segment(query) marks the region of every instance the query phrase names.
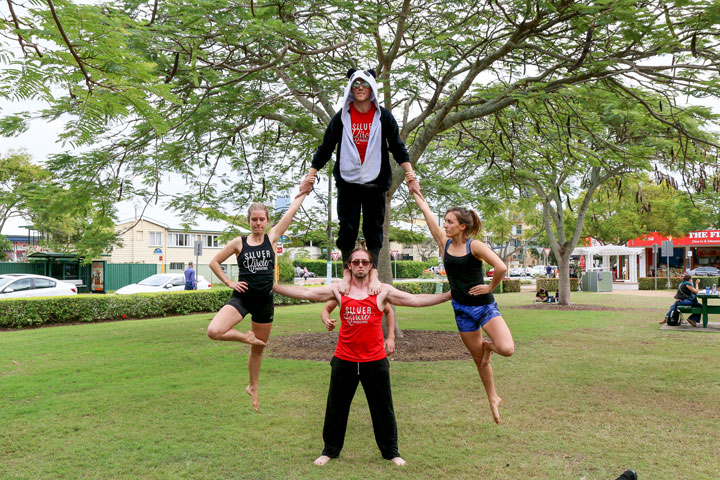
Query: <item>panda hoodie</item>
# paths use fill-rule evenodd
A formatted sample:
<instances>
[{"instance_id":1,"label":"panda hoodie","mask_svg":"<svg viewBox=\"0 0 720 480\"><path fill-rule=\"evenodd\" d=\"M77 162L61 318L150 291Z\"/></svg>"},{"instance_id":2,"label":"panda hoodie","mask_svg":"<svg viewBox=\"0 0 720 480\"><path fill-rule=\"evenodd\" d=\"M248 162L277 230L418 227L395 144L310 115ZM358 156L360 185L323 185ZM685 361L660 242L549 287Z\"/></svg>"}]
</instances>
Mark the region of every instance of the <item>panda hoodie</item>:
<instances>
[{"instance_id":1,"label":"panda hoodie","mask_svg":"<svg viewBox=\"0 0 720 480\"><path fill-rule=\"evenodd\" d=\"M387 191L391 184L391 169L389 161L389 151L398 164L410 161L406 147L400 138L398 125L391 112L379 105L374 70L362 71L351 69L348 73L349 81L345 89L341 110L335 114L325 132L322 144L318 148L312 160L312 167L320 171L330 158L337 145L337 153L333 173L339 189L346 184L354 184ZM352 126L350 116L350 106L354 99L350 86L357 80L365 80L372 86L370 100L374 103L376 108L371 127L364 162L361 158L353 139Z\"/></svg>"}]
</instances>

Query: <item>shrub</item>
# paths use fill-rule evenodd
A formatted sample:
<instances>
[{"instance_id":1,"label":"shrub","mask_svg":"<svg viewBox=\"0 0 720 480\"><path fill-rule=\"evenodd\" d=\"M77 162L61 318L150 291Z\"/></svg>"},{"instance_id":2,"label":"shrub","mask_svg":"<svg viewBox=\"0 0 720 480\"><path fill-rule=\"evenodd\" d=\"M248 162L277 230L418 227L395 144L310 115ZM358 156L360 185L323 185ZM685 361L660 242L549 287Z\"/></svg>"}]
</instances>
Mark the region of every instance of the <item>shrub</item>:
<instances>
[{"instance_id":1,"label":"shrub","mask_svg":"<svg viewBox=\"0 0 720 480\"><path fill-rule=\"evenodd\" d=\"M558 284L558 279L554 278L538 278L536 281L536 290L543 288L550 293L557 292ZM578 291L579 287L579 280L576 278L570 278L570 285L571 291Z\"/></svg>"},{"instance_id":2,"label":"shrub","mask_svg":"<svg viewBox=\"0 0 720 480\"><path fill-rule=\"evenodd\" d=\"M327 260L300 259L296 259L292 261L293 267L300 266L307 267L308 271L315 273L319 277L325 277L327 274ZM342 274L342 261L334 261L332 267L332 274L334 275L337 267L338 276Z\"/></svg>"},{"instance_id":3,"label":"shrub","mask_svg":"<svg viewBox=\"0 0 720 480\"><path fill-rule=\"evenodd\" d=\"M520 292L520 288L521 282L519 279L503 279L502 284L502 291L497 293Z\"/></svg>"},{"instance_id":4,"label":"shrub","mask_svg":"<svg viewBox=\"0 0 720 480\"><path fill-rule=\"evenodd\" d=\"M292 262L287 255L277 255L276 258L278 263L279 275L279 282L293 282L295 275L295 270Z\"/></svg>"},{"instance_id":5,"label":"shrub","mask_svg":"<svg viewBox=\"0 0 720 480\"><path fill-rule=\"evenodd\" d=\"M692 281L694 284L695 279L700 279L699 288L703 289L706 287L712 287L713 284L720 285L720 277L693 277ZM655 277L643 277L639 279L639 290L655 290ZM657 276L657 290L667 290L667 277L663 277ZM677 289L682 281L682 277L670 277L670 289L673 290Z\"/></svg>"},{"instance_id":6,"label":"shrub","mask_svg":"<svg viewBox=\"0 0 720 480\"><path fill-rule=\"evenodd\" d=\"M437 284L441 284L442 292L450 291L449 282L397 282L392 285L397 289L412 294L432 294L436 293Z\"/></svg>"},{"instance_id":7,"label":"shrub","mask_svg":"<svg viewBox=\"0 0 720 480\"><path fill-rule=\"evenodd\" d=\"M400 261L391 261L391 268L394 275L396 274L398 278L419 278L422 276L422 272L430 266L427 262L415 261L402 260Z\"/></svg>"},{"instance_id":8,"label":"shrub","mask_svg":"<svg viewBox=\"0 0 720 480\"><path fill-rule=\"evenodd\" d=\"M228 300L232 291L228 288L217 288L208 290L149 293L130 295L86 295L55 297L9 299L0 301L0 327L9 328L18 328L51 324L147 318L205 312L217 312ZM275 305L299 304L304 302L275 294Z\"/></svg>"}]
</instances>

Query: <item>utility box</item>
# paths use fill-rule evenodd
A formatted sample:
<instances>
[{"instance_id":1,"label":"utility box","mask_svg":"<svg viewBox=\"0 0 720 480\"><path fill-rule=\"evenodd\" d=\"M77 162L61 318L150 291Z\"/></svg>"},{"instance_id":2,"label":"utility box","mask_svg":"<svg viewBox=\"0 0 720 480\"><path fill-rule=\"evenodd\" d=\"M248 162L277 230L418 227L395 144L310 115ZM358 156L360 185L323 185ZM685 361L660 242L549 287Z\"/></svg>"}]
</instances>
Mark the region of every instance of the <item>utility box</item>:
<instances>
[{"instance_id":1,"label":"utility box","mask_svg":"<svg viewBox=\"0 0 720 480\"><path fill-rule=\"evenodd\" d=\"M594 271L584 273L582 280L582 290L586 292L612 292L612 272Z\"/></svg>"}]
</instances>

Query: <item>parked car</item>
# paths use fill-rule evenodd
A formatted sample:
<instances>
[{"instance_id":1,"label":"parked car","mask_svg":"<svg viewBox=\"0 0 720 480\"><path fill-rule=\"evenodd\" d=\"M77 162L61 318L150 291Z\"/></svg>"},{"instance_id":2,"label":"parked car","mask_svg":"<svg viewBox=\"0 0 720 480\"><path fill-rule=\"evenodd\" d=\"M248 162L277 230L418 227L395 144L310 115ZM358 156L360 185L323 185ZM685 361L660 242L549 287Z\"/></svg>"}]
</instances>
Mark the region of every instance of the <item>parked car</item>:
<instances>
[{"instance_id":1,"label":"parked car","mask_svg":"<svg viewBox=\"0 0 720 480\"><path fill-rule=\"evenodd\" d=\"M510 269L509 274L510 277L522 277L526 275L526 271L525 268L520 267L518 268L514 268Z\"/></svg>"},{"instance_id":2,"label":"parked car","mask_svg":"<svg viewBox=\"0 0 720 480\"><path fill-rule=\"evenodd\" d=\"M31 274L4 274L0 276L0 299L11 298L40 297L48 296L77 295L77 287L73 284L64 282L50 277Z\"/></svg>"},{"instance_id":3,"label":"parked car","mask_svg":"<svg viewBox=\"0 0 720 480\"><path fill-rule=\"evenodd\" d=\"M694 276L720 276L720 269L715 267L707 266L699 267L693 270L690 270L689 273Z\"/></svg>"},{"instance_id":4,"label":"parked car","mask_svg":"<svg viewBox=\"0 0 720 480\"><path fill-rule=\"evenodd\" d=\"M544 265L536 265L530 268L530 274L534 276L536 275L540 275L545 276L546 274L546 266Z\"/></svg>"},{"instance_id":5,"label":"parked car","mask_svg":"<svg viewBox=\"0 0 720 480\"><path fill-rule=\"evenodd\" d=\"M116 290L115 294L129 294L173 291L184 290L185 284L185 278L183 273L167 273L165 274L156 274L144 279L137 283L128 285ZM202 290L211 288L211 284L203 276L199 275L196 277L197 283L197 289Z\"/></svg>"}]
</instances>

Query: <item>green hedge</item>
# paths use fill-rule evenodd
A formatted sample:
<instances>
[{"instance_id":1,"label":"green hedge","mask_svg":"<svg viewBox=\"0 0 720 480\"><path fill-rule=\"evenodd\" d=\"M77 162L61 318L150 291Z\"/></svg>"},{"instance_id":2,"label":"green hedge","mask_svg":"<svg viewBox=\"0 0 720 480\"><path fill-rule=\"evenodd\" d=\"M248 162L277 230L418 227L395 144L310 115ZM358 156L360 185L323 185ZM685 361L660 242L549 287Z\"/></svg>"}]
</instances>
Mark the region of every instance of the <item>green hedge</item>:
<instances>
[{"instance_id":1,"label":"green hedge","mask_svg":"<svg viewBox=\"0 0 720 480\"><path fill-rule=\"evenodd\" d=\"M699 288L703 289L706 287L712 287L713 284L720 287L720 277L693 277L692 282L694 283L696 279L700 279ZM639 280L639 290L655 290L655 277L641 277ZM657 277L657 290L666 290L667 277ZM670 280L671 283L670 290L676 290L681 282L683 277L671 277Z\"/></svg>"},{"instance_id":2,"label":"green hedge","mask_svg":"<svg viewBox=\"0 0 720 480\"><path fill-rule=\"evenodd\" d=\"M536 281L536 291L540 289L540 288L544 288L547 292L552 293L557 292L558 284L558 279L554 278L538 278ZM579 279L575 278L570 278L570 285L571 291L579 291Z\"/></svg>"},{"instance_id":3,"label":"green hedge","mask_svg":"<svg viewBox=\"0 0 720 480\"><path fill-rule=\"evenodd\" d=\"M396 282L393 285L396 289L413 294L432 294L436 293L436 285L439 283L442 285L442 292L446 292L450 290L449 284L446 280L445 282Z\"/></svg>"},{"instance_id":4,"label":"green hedge","mask_svg":"<svg viewBox=\"0 0 720 480\"><path fill-rule=\"evenodd\" d=\"M308 271L315 273L319 277L324 278L327 274L327 260L298 259L292 261L293 267L300 266L307 267ZM331 266L333 275L334 275L337 267L338 276L342 274L342 262L338 261L333 261Z\"/></svg>"},{"instance_id":5,"label":"green hedge","mask_svg":"<svg viewBox=\"0 0 720 480\"><path fill-rule=\"evenodd\" d=\"M168 292L130 295L87 295L35 298L7 299L0 301L0 328L18 328L54 324L147 318L205 312L216 312L226 303L231 294L230 288L216 288L208 290ZM298 300L275 294L275 305L285 305L307 303Z\"/></svg>"},{"instance_id":6,"label":"green hedge","mask_svg":"<svg viewBox=\"0 0 720 480\"><path fill-rule=\"evenodd\" d=\"M520 292L521 280L517 279L504 279L502 282L502 291L500 292L497 291L493 293L503 293Z\"/></svg>"},{"instance_id":7,"label":"green hedge","mask_svg":"<svg viewBox=\"0 0 720 480\"><path fill-rule=\"evenodd\" d=\"M449 282L446 281L442 282L397 282L392 285L399 290L414 294L423 293L435 293L436 284L441 283L444 293L450 290ZM505 279L502 283L502 287L497 288L492 294L495 294L520 291L520 280L510 279Z\"/></svg>"},{"instance_id":8,"label":"green hedge","mask_svg":"<svg viewBox=\"0 0 720 480\"><path fill-rule=\"evenodd\" d=\"M425 262L403 260L405 261L397 261L397 278L421 278L423 270L429 268L429 263ZM315 273L319 277L325 277L327 273L327 260L295 259L292 266L298 266L307 267L308 271ZM339 276L342 271L342 261L334 261L332 268L332 273L335 274L335 265L337 265L337 271ZM395 262L391 262L391 270L395 275Z\"/></svg>"},{"instance_id":9,"label":"green hedge","mask_svg":"<svg viewBox=\"0 0 720 480\"><path fill-rule=\"evenodd\" d=\"M281 283L286 282L292 282L295 277L295 269L293 264L288 255L279 255L277 256L279 275L279 280Z\"/></svg>"}]
</instances>

